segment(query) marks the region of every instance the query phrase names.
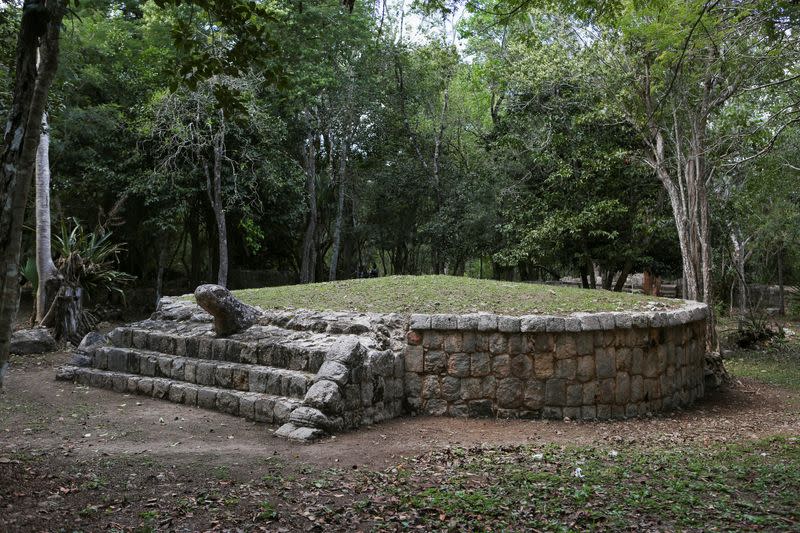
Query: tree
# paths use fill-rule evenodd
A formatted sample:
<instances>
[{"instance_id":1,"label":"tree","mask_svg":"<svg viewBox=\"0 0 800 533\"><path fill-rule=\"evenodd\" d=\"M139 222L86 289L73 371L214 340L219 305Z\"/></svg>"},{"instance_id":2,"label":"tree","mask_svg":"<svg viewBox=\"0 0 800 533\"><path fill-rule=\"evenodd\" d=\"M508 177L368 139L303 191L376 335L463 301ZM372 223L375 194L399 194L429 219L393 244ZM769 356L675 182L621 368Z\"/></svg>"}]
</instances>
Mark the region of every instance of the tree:
<instances>
[{"instance_id":1,"label":"tree","mask_svg":"<svg viewBox=\"0 0 800 533\"><path fill-rule=\"evenodd\" d=\"M57 71L61 23L67 8L66 1L52 0L48 3L25 0L17 44L15 62L16 67L12 103L0 154L0 203L3 207L0 217L0 262L2 266L0 277L0 391L2 391L8 366L10 338L19 303L19 267L22 230L28 193L35 168L41 125L49 89Z\"/></svg>"}]
</instances>

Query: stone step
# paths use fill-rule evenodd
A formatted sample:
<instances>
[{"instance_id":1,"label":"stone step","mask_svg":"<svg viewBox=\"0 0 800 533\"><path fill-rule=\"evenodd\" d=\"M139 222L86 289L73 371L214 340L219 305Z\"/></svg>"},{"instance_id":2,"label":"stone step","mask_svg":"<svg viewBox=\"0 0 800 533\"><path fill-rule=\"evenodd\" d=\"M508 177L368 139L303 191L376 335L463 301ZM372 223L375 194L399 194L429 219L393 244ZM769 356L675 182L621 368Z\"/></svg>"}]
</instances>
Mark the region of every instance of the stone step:
<instances>
[{"instance_id":1,"label":"stone step","mask_svg":"<svg viewBox=\"0 0 800 533\"><path fill-rule=\"evenodd\" d=\"M336 340L336 336L303 331L292 331L273 326L254 326L242 333L225 338L215 338L208 324L196 324L182 330L174 321L145 321L138 325L117 328L108 334L113 346L124 348L133 348L182 357L205 359L235 363L260 365L315 373L324 361L326 352Z\"/></svg>"},{"instance_id":2,"label":"stone step","mask_svg":"<svg viewBox=\"0 0 800 533\"><path fill-rule=\"evenodd\" d=\"M303 399L314 378L314 374L302 371L258 365L183 357L133 348L122 348L111 346L105 346L95 351L92 366L97 369L136 374L146 377L166 378L198 385L216 387L223 389L233 389L245 392L263 393L299 399Z\"/></svg>"},{"instance_id":3,"label":"stone step","mask_svg":"<svg viewBox=\"0 0 800 533\"><path fill-rule=\"evenodd\" d=\"M278 425L286 423L289 419L291 412L302 404L300 400L276 395L219 388L188 383L166 378L149 377L122 372L66 365L58 370L58 378L64 380L72 380L84 385L141 395L202 408L215 410L255 421Z\"/></svg>"}]
</instances>

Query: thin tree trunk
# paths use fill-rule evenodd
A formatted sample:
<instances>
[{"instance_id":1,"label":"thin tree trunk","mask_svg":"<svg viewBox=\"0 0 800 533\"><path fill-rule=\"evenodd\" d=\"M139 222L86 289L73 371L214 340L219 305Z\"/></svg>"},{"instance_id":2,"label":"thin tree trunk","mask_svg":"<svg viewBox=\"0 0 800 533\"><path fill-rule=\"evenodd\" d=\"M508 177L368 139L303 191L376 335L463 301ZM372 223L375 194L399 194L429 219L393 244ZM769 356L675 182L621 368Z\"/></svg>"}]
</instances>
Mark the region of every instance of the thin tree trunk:
<instances>
[{"instance_id":1,"label":"thin tree trunk","mask_svg":"<svg viewBox=\"0 0 800 533\"><path fill-rule=\"evenodd\" d=\"M158 256L156 280L156 306L162 297L163 287L163 278L167 260L168 247L167 244L168 240L162 240Z\"/></svg>"},{"instance_id":2,"label":"thin tree trunk","mask_svg":"<svg viewBox=\"0 0 800 533\"><path fill-rule=\"evenodd\" d=\"M339 185L337 207L337 213L335 221L331 260L329 268L329 280L333 281L337 279L337 272L340 248L341 248L341 238L344 214L344 207L346 192L346 164L349 140L346 136L341 142L339 165Z\"/></svg>"},{"instance_id":3,"label":"thin tree trunk","mask_svg":"<svg viewBox=\"0 0 800 533\"><path fill-rule=\"evenodd\" d=\"M304 160L304 168L306 176L306 192L308 199L308 218L302 246L302 257L300 277L301 283L311 283L315 282L316 261L317 257L316 252L316 239L318 216L316 181L316 159L317 155L316 144L316 133L312 131L309 135L307 142L302 148L302 153Z\"/></svg>"},{"instance_id":4,"label":"thin tree trunk","mask_svg":"<svg viewBox=\"0 0 800 533\"><path fill-rule=\"evenodd\" d=\"M624 264L621 272L612 291L617 292L622 292L624 288L628 278L633 268L633 262L629 259L627 259Z\"/></svg>"},{"instance_id":5,"label":"thin tree trunk","mask_svg":"<svg viewBox=\"0 0 800 533\"><path fill-rule=\"evenodd\" d=\"M217 285L227 287L229 265L226 222L221 186L222 178L222 163L225 153L224 143L225 129L224 117L220 111L221 127L214 140L213 169L206 169L207 175L207 182L209 198L214 215L217 229L218 251L218 266Z\"/></svg>"},{"instance_id":6,"label":"thin tree trunk","mask_svg":"<svg viewBox=\"0 0 800 533\"><path fill-rule=\"evenodd\" d=\"M48 92L57 69L61 23L65 12L64 1L52 1L43 9L32 0L26 0L23 5L23 12L16 50L15 75L12 106L6 126L0 156L0 222L0 346L0 392L3 392L5 375L8 367L10 339L19 303L19 269L22 229L29 190L34 172L42 118L46 105ZM41 59L37 70L37 48L41 48Z\"/></svg>"},{"instance_id":7,"label":"thin tree trunk","mask_svg":"<svg viewBox=\"0 0 800 533\"><path fill-rule=\"evenodd\" d=\"M51 239L50 194L49 139L49 127L46 112L42 118L42 127L36 159L36 199L35 204L36 226L36 262L38 277L38 283L35 310L37 323L41 323L55 294L49 293L48 289L54 286L48 282L57 277L58 272L52 260Z\"/></svg>"},{"instance_id":8,"label":"thin tree trunk","mask_svg":"<svg viewBox=\"0 0 800 533\"><path fill-rule=\"evenodd\" d=\"M777 255L777 268L779 291L779 309L778 311L780 316L785 316L786 311L785 300L784 272L783 263L783 248L780 248Z\"/></svg>"}]
</instances>

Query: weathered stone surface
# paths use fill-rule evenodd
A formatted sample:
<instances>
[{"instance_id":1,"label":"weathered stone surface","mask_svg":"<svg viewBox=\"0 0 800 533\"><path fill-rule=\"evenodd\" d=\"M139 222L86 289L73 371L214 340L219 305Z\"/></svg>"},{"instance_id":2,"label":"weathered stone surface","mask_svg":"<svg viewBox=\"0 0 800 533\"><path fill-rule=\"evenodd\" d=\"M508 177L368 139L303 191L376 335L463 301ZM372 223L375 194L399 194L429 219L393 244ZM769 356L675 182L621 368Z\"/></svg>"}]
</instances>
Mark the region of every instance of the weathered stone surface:
<instances>
[{"instance_id":1,"label":"weathered stone surface","mask_svg":"<svg viewBox=\"0 0 800 533\"><path fill-rule=\"evenodd\" d=\"M474 418L488 418L493 416L493 405L491 400L478 400L476 401L472 401L468 403L468 416Z\"/></svg>"},{"instance_id":2,"label":"weathered stone surface","mask_svg":"<svg viewBox=\"0 0 800 533\"><path fill-rule=\"evenodd\" d=\"M470 358L469 354L461 353L455 353L450 355L448 359L447 373L451 376L460 377L466 377L470 375Z\"/></svg>"},{"instance_id":3,"label":"weathered stone surface","mask_svg":"<svg viewBox=\"0 0 800 533\"><path fill-rule=\"evenodd\" d=\"M501 332L513 333L520 332L521 326L521 321L519 317L505 316L498 316L498 330Z\"/></svg>"},{"instance_id":4,"label":"weathered stone surface","mask_svg":"<svg viewBox=\"0 0 800 533\"><path fill-rule=\"evenodd\" d=\"M32 328L13 332L11 338L9 349L9 353L21 355L40 354L56 350L56 342L46 328Z\"/></svg>"},{"instance_id":5,"label":"weathered stone surface","mask_svg":"<svg viewBox=\"0 0 800 533\"><path fill-rule=\"evenodd\" d=\"M437 351L427 351L424 356L424 362L423 366L426 373L436 373L436 374L444 372L447 366L446 356L443 352Z\"/></svg>"},{"instance_id":6,"label":"weathered stone surface","mask_svg":"<svg viewBox=\"0 0 800 533\"><path fill-rule=\"evenodd\" d=\"M334 361L325 361L317 373L314 381L329 380L334 382L339 385L343 385L347 383L349 374L349 371L347 367L341 363Z\"/></svg>"},{"instance_id":7,"label":"weathered stone surface","mask_svg":"<svg viewBox=\"0 0 800 533\"><path fill-rule=\"evenodd\" d=\"M255 324L261 314L257 309L240 301L227 289L218 285L207 284L198 286L194 293L196 303L212 316L215 333L219 336L228 336L245 330Z\"/></svg>"},{"instance_id":8,"label":"weathered stone surface","mask_svg":"<svg viewBox=\"0 0 800 533\"><path fill-rule=\"evenodd\" d=\"M293 425L300 427L308 427L322 429L324 430L330 427L330 422L327 416L320 410L312 407L304 406L300 406L292 411L289 420Z\"/></svg>"},{"instance_id":9,"label":"weathered stone surface","mask_svg":"<svg viewBox=\"0 0 800 533\"><path fill-rule=\"evenodd\" d=\"M361 362L366 354L366 349L361 343L358 337L348 335L340 338L330 346L326 356L326 360L339 362L349 367L353 366Z\"/></svg>"},{"instance_id":10,"label":"weathered stone surface","mask_svg":"<svg viewBox=\"0 0 800 533\"><path fill-rule=\"evenodd\" d=\"M547 318L543 316L534 315L520 317L520 331L525 332L546 332Z\"/></svg>"},{"instance_id":11,"label":"weathered stone surface","mask_svg":"<svg viewBox=\"0 0 800 533\"><path fill-rule=\"evenodd\" d=\"M524 404L526 408L534 410L541 409L544 404L545 396L545 386L543 381L535 380L530 380L526 383L524 395Z\"/></svg>"},{"instance_id":12,"label":"weathered stone surface","mask_svg":"<svg viewBox=\"0 0 800 533\"><path fill-rule=\"evenodd\" d=\"M598 379L602 379L615 377L616 373L616 361L615 354L608 349L598 349L595 356L596 360L596 371Z\"/></svg>"},{"instance_id":13,"label":"weathered stone surface","mask_svg":"<svg viewBox=\"0 0 800 533\"><path fill-rule=\"evenodd\" d=\"M318 409L325 413L340 413L343 409L343 405L341 393L338 385L332 381L326 380L320 380L313 384L309 389L304 398L304 404Z\"/></svg>"},{"instance_id":14,"label":"weathered stone surface","mask_svg":"<svg viewBox=\"0 0 800 533\"><path fill-rule=\"evenodd\" d=\"M523 387L523 381L513 377L511 378L501 379L497 381L496 396L497 402L499 406L507 408L513 408L518 407L522 404L524 388Z\"/></svg>"},{"instance_id":15,"label":"weathered stone surface","mask_svg":"<svg viewBox=\"0 0 800 533\"><path fill-rule=\"evenodd\" d=\"M443 314L436 314L431 316L430 320L432 329L441 330L453 330L457 329L458 323L458 319L457 315Z\"/></svg>"},{"instance_id":16,"label":"weathered stone surface","mask_svg":"<svg viewBox=\"0 0 800 533\"><path fill-rule=\"evenodd\" d=\"M491 359L488 353L471 353L471 375L475 377L480 377L488 375L491 373Z\"/></svg>"},{"instance_id":17,"label":"weathered stone surface","mask_svg":"<svg viewBox=\"0 0 800 533\"><path fill-rule=\"evenodd\" d=\"M494 356L492 360L492 372L496 378L502 378L509 377L511 373L510 361L510 357L504 354Z\"/></svg>"},{"instance_id":18,"label":"weathered stone surface","mask_svg":"<svg viewBox=\"0 0 800 533\"><path fill-rule=\"evenodd\" d=\"M546 380L545 389L545 404L548 406L563 406L566 402L566 381L562 379L553 378Z\"/></svg>"},{"instance_id":19,"label":"weathered stone surface","mask_svg":"<svg viewBox=\"0 0 800 533\"><path fill-rule=\"evenodd\" d=\"M533 361L535 374L538 379L546 379L553 376L555 367L554 364L554 356L548 353L546 354L536 354Z\"/></svg>"},{"instance_id":20,"label":"weathered stone surface","mask_svg":"<svg viewBox=\"0 0 800 533\"><path fill-rule=\"evenodd\" d=\"M594 378L595 372L595 361L594 356L588 355L578 358L576 374L576 379L581 382L585 382Z\"/></svg>"}]
</instances>

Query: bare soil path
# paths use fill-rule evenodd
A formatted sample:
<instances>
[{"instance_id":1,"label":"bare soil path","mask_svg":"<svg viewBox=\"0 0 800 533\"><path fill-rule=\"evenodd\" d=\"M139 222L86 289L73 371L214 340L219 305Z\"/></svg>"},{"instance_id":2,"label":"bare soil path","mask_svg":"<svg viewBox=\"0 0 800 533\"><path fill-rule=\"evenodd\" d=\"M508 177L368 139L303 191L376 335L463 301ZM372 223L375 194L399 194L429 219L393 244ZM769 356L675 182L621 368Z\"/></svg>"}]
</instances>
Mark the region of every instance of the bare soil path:
<instances>
[{"instance_id":1,"label":"bare soil path","mask_svg":"<svg viewBox=\"0 0 800 533\"><path fill-rule=\"evenodd\" d=\"M800 436L800 394L748 380L732 390L712 395L691 410L658 417L619 422L515 421L406 417L308 445L295 444L272 436L273 428L223 414L152 399L54 381L54 367L67 359L67 353L13 359L7 394L0 397L0 531L117 530L313 530L322 508L345 517L362 495L350 491L353 472L388 470L419 454L448 447L497 446L561 444L574 445L612 443L617 447L658 444L663 446L698 445L752 440L772 435ZM367 512L366 518L347 522L368 529L375 526Z\"/></svg>"}]
</instances>

